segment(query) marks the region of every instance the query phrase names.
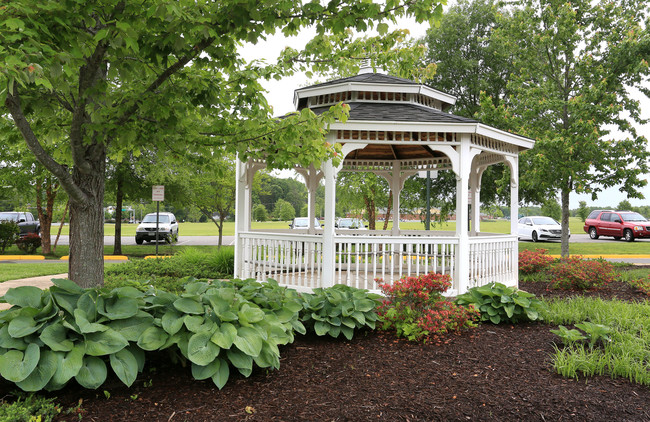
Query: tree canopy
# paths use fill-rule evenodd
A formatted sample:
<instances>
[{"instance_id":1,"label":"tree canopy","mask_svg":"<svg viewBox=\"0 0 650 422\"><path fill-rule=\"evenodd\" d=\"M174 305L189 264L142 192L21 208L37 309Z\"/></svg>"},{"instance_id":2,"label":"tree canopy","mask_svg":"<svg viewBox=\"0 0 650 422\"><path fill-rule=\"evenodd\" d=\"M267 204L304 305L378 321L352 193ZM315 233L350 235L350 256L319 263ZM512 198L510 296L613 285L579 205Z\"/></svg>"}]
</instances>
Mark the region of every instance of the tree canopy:
<instances>
[{"instance_id":1,"label":"tree canopy","mask_svg":"<svg viewBox=\"0 0 650 422\"><path fill-rule=\"evenodd\" d=\"M389 60L394 52L391 47L404 38L401 32L388 33L388 24L403 15L421 22L441 16L440 0L397 0L378 3L361 0L303 2L296 0L263 3L229 0L214 2L145 0L137 3L120 0L75 1L71 0L19 0L1 3L3 20L0 26L0 97L15 126L38 161L57 177L70 198L71 224L69 278L86 287L103 283L103 209L105 165L121 161L128 153L137 158L154 145L165 149L170 156L180 161L185 154L210 155L216 147L245 158L263 156L271 167L286 168L296 163L305 165L333 156L336 148L321 142L328 123L346 117L346 107L338 106L318 116L307 110L284 119L272 119L259 80L265 78L281 78L303 65L321 72L336 66L349 66L360 52L379 60ZM306 26L313 26L317 34L302 51L287 50L278 63L246 62L237 51L243 42L255 43L280 29L285 36L295 35ZM58 153L70 157L69 167L46 149L49 139L64 139ZM381 36L354 42L352 31L377 30Z\"/></svg>"}]
</instances>

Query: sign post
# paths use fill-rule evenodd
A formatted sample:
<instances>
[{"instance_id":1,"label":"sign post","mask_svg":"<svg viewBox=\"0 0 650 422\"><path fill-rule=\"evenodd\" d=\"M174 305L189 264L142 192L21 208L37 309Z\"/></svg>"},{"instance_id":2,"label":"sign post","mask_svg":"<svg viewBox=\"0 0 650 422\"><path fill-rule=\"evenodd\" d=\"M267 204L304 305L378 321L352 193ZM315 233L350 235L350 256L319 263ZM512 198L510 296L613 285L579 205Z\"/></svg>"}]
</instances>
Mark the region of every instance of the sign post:
<instances>
[{"instance_id":1,"label":"sign post","mask_svg":"<svg viewBox=\"0 0 650 422\"><path fill-rule=\"evenodd\" d=\"M155 201L157 203L156 218L156 230L155 234L156 248L156 259L158 256L158 252L159 230L159 210L160 202L164 201L164 185L153 185L152 188L152 201Z\"/></svg>"}]
</instances>

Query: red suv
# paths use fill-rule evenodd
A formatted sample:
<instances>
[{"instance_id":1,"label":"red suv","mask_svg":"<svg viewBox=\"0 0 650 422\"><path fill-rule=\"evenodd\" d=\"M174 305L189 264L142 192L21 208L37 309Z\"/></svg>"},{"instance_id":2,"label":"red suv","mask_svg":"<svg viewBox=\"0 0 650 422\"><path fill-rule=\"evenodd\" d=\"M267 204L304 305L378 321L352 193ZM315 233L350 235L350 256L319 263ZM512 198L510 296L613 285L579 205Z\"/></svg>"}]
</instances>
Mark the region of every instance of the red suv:
<instances>
[{"instance_id":1,"label":"red suv","mask_svg":"<svg viewBox=\"0 0 650 422\"><path fill-rule=\"evenodd\" d=\"M589 234L591 239L597 239L601 236L612 236L617 240L623 238L630 243L637 238L650 238L650 221L638 213L630 211L594 210L589 215L585 221L584 230Z\"/></svg>"}]
</instances>

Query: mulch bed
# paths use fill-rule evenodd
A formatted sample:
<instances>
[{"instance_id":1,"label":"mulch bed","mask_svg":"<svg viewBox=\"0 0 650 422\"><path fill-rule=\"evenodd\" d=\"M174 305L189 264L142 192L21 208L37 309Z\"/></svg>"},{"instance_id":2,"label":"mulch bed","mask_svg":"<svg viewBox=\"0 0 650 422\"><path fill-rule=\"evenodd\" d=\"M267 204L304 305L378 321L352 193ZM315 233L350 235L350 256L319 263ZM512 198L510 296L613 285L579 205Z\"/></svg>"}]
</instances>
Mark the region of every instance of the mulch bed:
<instances>
[{"instance_id":1,"label":"mulch bed","mask_svg":"<svg viewBox=\"0 0 650 422\"><path fill-rule=\"evenodd\" d=\"M475 329L458 335L447 336L438 343L424 344L410 343L383 332L361 332L351 341L310 336L298 337L293 344L281 347L281 368L277 371L256 370L248 379L237 375L220 391L209 381L194 381L189 369L173 365L165 354L151 356L143 374L129 390L114 377L96 391L85 390L72 383L64 390L53 394L64 408L76 407L81 399L83 421L198 421L246 420L255 421L517 421L650 421L650 388L631 383L627 380L598 377L583 379L565 379L553 372L550 362L555 337L545 324L499 325L483 324ZM647 298L622 283L596 293L605 299L642 300ZM546 297L576 294L548 290L544 283L522 283L521 288ZM79 421L78 414L60 415L59 421ZM6 393L15 389L3 383L0 388Z\"/></svg>"}]
</instances>

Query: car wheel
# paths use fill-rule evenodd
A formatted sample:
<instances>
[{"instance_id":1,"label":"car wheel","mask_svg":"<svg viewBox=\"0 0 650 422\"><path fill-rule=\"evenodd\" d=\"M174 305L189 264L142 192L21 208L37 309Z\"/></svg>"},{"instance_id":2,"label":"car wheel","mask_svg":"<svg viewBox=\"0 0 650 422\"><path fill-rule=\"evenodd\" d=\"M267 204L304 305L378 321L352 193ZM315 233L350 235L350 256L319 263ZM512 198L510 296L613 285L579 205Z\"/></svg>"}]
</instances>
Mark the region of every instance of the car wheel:
<instances>
[{"instance_id":1,"label":"car wheel","mask_svg":"<svg viewBox=\"0 0 650 422\"><path fill-rule=\"evenodd\" d=\"M633 242L635 240L632 231L628 229L627 228L624 232L624 235L625 241L629 242Z\"/></svg>"},{"instance_id":2,"label":"car wheel","mask_svg":"<svg viewBox=\"0 0 650 422\"><path fill-rule=\"evenodd\" d=\"M539 240L538 237L538 236L536 231L533 231L531 237L533 242L537 242Z\"/></svg>"},{"instance_id":3,"label":"car wheel","mask_svg":"<svg viewBox=\"0 0 650 422\"><path fill-rule=\"evenodd\" d=\"M141 238L137 238L135 239L136 243L136 244L141 245L143 244L143 239Z\"/></svg>"},{"instance_id":4,"label":"car wheel","mask_svg":"<svg viewBox=\"0 0 650 422\"><path fill-rule=\"evenodd\" d=\"M599 238L599 236L595 227L591 227L589 230L589 234L590 238L595 240Z\"/></svg>"}]
</instances>

